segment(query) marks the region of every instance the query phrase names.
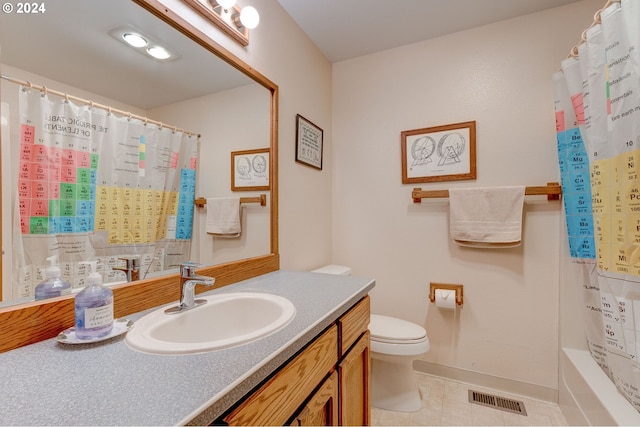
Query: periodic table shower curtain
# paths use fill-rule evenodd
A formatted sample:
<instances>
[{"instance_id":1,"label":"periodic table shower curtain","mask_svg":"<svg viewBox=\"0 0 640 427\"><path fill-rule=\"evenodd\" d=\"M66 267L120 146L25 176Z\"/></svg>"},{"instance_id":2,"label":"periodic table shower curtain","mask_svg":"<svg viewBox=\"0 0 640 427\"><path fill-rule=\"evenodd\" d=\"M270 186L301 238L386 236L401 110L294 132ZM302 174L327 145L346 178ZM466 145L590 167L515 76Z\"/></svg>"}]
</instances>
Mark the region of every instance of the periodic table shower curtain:
<instances>
[{"instance_id":1,"label":"periodic table shower curtain","mask_svg":"<svg viewBox=\"0 0 640 427\"><path fill-rule=\"evenodd\" d=\"M640 367L637 362L640 355L640 51L640 6L637 0L610 1L597 14L593 25L583 33L583 41L561 65L562 70L554 75L557 136L559 161L562 178L570 253L575 262L583 265L583 276L577 284L563 284L583 287L585 333L591 354L627 399L640 411Z\"/></svg>"},{"instance_id":2,"label":"periodic table shower curtain","mask_svg":"<svg viewBox=\"0 0 640 427\"><path fill-rule=\"evenodd\" d=\"M18 187L15 203L13 247L13 280L15 297L28 297L33 295L34 286L42 280L47 257L57 255L63 276L75 287L83 287L86 274L84 260L98 260L98 267L106 282L122 279L122 273L114 269L123 258L135 257L139 260L141 274L170 268L189 259L195 190L198 137L137 118L117 115L109 109L96 108L91 104L76 105L71 99L22 86L19 94L20 136Z\"/></svg>"}]
</instances>

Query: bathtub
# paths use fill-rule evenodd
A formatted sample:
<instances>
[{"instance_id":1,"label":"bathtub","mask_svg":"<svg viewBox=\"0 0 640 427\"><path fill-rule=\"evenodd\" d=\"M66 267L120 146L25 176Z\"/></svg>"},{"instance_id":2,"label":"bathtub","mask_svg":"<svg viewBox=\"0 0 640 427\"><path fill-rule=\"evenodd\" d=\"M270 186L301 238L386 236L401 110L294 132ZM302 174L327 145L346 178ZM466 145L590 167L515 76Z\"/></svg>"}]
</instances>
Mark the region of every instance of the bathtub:
<instances>
[{"instance_id":1,"label":"bathtub","mask_svg":"<svg viewBox=\"0 0 640 427\"><path fill-rule=\"evenodd\" d=\"M562 348L560 355L559 405L569 425L640 425L640 413L625 399L612 382L593 359L587 350L568 348Z\"/></svg>"}]
</instances>

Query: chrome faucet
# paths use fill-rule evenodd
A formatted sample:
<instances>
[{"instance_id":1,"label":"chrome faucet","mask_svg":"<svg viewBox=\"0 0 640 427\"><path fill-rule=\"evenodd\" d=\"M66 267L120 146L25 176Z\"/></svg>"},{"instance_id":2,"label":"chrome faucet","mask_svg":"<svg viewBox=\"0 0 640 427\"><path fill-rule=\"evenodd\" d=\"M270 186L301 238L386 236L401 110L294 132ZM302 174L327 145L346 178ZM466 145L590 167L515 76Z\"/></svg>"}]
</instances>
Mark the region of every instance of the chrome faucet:
<instances>
[{"instance_id":1,"label":"chrome faucet","mask_svg":"<svg viewBox=\"0 0 640 427\"><path fill-rule=\"evenodd\" d=\"M137 281L139 278L139 259L135 257L131 257L129 258L119 258L120 260L125 261L126 267L113 268L113 270L117 270L122 271L126 274L127 282Z\"/></svg>"},{"instance_id":2,"label":"chrome faucet","mask_svg":"<svg viewBox=\"0 0 640 427\"><path fill-rule=\"evenodd\" d=\"M201 265L194 263L184 263L180 265L180 301L179 305L166 309L165 313L169 314L178 313L185 311L207 302L205 299L195 299L195 286L199 284L207 286L211 286L215 283L215 279L211 277L195 274L195 269Z\"/></svg>"}]
</instances>

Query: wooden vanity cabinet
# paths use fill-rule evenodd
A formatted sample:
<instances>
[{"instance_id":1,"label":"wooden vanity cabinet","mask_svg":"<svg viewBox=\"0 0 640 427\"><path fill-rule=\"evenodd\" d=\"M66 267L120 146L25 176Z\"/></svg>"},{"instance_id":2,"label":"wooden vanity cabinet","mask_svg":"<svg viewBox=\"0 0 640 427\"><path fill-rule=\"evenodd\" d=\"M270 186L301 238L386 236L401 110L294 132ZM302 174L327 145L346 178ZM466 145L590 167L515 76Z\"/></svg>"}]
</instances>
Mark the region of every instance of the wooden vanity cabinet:
<instances>
[{"instance_id":1,"label":"wooden vanity cabinet","mask_svg":"<svg viewBox=\"0 0 640 427\"><path fill-rule=\"evenodd\" d=\"M229 413L219 421L228 425L368 425L370 418L369 395L369 336L368 327L370 312L369 297L365 296L348 311L309 344L296 356L280 369L257 390L244 399Z\"/></svg>"}]
</instances>

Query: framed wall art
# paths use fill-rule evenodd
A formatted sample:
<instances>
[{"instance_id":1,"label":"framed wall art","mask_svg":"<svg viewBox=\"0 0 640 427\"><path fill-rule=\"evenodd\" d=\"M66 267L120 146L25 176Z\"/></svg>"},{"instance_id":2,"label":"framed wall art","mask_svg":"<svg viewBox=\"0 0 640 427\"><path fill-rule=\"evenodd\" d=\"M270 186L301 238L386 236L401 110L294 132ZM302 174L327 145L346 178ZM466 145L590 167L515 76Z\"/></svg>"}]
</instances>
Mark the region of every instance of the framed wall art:
<instances>
[{"instance_id":1,"label":"framed wall art","mask_svg":"<svg viewBox=\"0 0 640 427\"><path fill-rule=\"evenodd\" d=\"M269 190L269 160L270 148L257 149L231 152L231 187L232 191L246 191Z\"/></svg>"},{"instance_id":2,"label":"framed wall art","mask_svg":"<svg viewBox=\"0 0 640 427\"><path fill-rule=\"evenodd\" d=\"M465 122L434 127L411 130L401 132L402 172L402 183L405 184L476 179L476 121Z\"/></svg>"},{"instance_id":3,"label":"framed wall art","mask_svg":"<svg viewBox=\"0 0 640 427\"><path fill-rule=\"evenodd\" d=\"M323 130L299 114L296 117L296 162L304 164L320 170L322 170L323 152Z\"/></svg>"}]
</instances>

